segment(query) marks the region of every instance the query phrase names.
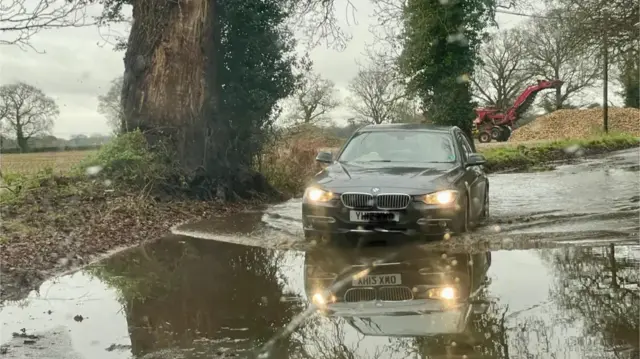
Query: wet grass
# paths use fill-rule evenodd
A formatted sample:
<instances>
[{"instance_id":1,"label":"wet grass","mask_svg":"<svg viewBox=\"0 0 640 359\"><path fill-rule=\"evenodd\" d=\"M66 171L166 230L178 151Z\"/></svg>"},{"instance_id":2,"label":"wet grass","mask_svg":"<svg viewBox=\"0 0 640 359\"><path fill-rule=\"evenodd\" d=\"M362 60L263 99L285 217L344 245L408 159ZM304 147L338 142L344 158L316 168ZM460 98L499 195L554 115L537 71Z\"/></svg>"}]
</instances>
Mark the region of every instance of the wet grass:
<instances>
[{"instance_id":1,"label":"wet grass","mask_svg":"<svg viewBox=\"0 0 640 359\"><path fill-rule=\"evenodd\" d=\"M556 161L569 160L585 156L611 152L640 146L640 140L634 136L626 134L615 134L611 135L580 139L553 141L526 145L518 144L507 145L500 147L484 148L479 151L487 158L486 172L494 172L514 170L525 170L548 169L548 163Z\"/></svg>"},{"instance_id":2,"label":"wet grass","mask_svg":"<svg viewBox=\"0 0 640 359\"><path fill-rule=\"evenodd\" d=\"M70 151L48 152L33 153L11 154L2 154L2 162L0 165L3 173L29 174L37 172L46 168L50 168L57 173L63 173L69 171L74 166L87 157L96 153L96 150L86 150L82 151Z\"/></svg>"}]
</instances>

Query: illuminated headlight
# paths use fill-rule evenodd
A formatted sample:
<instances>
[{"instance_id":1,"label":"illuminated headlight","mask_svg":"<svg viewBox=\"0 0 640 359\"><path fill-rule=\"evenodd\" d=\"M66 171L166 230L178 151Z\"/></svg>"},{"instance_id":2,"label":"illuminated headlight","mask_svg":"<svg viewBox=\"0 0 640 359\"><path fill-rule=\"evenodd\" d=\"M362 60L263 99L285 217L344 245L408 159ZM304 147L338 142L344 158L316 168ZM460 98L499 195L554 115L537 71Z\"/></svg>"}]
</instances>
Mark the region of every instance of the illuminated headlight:
<instances>
[{"instance_id":1,"label":"illuminated headlight","mask_svg":"<svg viewBox=\"0 0 640 359\"><path fill-rule=\"evenodd\" d=\"M449 300L456 299L458 295L458 294L456 289L452 287L443 287L439 288L432 288L427 291L428 298L437 299Z\"/></svg>"},{"instance_id":2,"label":"illuminated headlight","mask_svg":"<svg viewBox=\"0 0 640 359\"><path fill-rule=\"evenodd\" d=\"M329 303L335 302L336 299L335 296L331 295L327 297L321 293L315 293L312 297L312 301L316 306L321 307L322 307Z\"/></svg>"},{"instance_id":3,"label":"illuminated headlight","mask_svg":"<svg viewBox=\"0 0 640 359\"><path fill-rule=\"evenodd\" d=\"M441 204L441 205L454 203L458 196L458 192L453 190L445 190L441 191L432 193L425 195L423 201L428 204Z\"/></svg>"},{"instance_id":4,"label":"illuminated headlight","mask_svg":"<svg viewBox=\"0 0 640 359\"><path fill-rule=\"evenodd\" d=\"M305 197L305 199L311 202L325 202L330 201L333 197L333 193L318 188L312 187L306 189L304 197Z\"/></svg>"}]
</instances>

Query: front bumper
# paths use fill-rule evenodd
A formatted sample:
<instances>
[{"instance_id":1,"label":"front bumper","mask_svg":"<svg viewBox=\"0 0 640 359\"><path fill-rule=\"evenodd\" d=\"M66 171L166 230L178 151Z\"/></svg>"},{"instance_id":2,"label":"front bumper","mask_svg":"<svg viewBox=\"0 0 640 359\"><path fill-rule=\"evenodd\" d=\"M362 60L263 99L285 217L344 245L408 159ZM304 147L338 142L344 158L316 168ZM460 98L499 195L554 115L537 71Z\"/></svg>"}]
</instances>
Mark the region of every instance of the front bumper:
<instances>
[{"instance_id":1,"label":"front bumper","mask_svg":"<svg viewBox=\"0 0 640 359\"><path fill-rule=\"evenodd\" d=\"M412 201L406 209L389 211L399 213L399 222L383 222L379 223L371 222L363 223L350 221L350 211L355 210L343 206L339 198L325 203L316 203L302 202L302 218L304 231L308 233L329 234L360 234L364 235L380 233L409 235L432 234L445 233L459 217L461 210L457 204L443 205L429 205L419 201ZM377 211L375 208L370 211Z\"/></svg>"}]
</instances>

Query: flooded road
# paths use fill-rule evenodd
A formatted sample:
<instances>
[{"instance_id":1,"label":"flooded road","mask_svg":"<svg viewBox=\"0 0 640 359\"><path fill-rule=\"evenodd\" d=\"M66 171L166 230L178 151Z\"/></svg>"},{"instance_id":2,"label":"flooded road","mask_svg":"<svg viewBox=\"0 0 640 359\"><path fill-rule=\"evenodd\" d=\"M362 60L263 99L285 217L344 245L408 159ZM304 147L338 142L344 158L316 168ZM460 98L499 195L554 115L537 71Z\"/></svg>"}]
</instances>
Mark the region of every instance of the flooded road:
<instances>
[{"instance_id":1,"label":"flooded road","mask_svg":"<svg viewBox=\"0 0 640 359\"><path fill-rule=\"evenodd\" d=\"M553 171L529 173L511 173L490 175L490 193L491 221L464 238L456 240L432 243L431 247L448 249L463 246L468 250L506 249L522 249L576 244L587 245L609 241L619 243L637 243L640 227L638 215L640 209L640 151L636 148L596 158L587 159L575 164L560 165ZM300 215L301 199L295 199L269 208L264 212L257 212L234 216L231 221L227 219L211 220L175 228L172 233L193 237L280 249L308 250L311 246L301 240L303 236Z\"/></svg>"},{"instance_id":2,"label":"flooded road","mask_svg":"<svg viewBox=\"0 0 640 359\"><path fill-rule=\"evenodd\" d=\"M491 222L467 237L432 243L341 248L308 245L300 239L299 202L292 201L258 212L176 228L176 235L121 253L81 271L45 282L40 289L21 302L5 302L0 311L2 325L0 355L6 358L98 359L105 358L261 358L266 359L359 358L638 358L640 308L638 222L640 211L638 149L538 173L502 174L491 176Z\"/></svg>"}]
</instances>

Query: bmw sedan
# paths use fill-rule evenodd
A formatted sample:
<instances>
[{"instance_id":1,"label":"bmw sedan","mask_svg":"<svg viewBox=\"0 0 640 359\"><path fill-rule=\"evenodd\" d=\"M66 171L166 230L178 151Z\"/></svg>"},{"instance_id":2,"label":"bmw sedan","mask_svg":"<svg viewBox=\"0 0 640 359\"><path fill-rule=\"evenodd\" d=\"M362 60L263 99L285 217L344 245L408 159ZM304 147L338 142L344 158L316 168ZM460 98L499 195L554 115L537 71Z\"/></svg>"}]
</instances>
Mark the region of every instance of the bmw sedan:
<instances>
[{"instance_id":1,"label":"bmw sedan","mask_svg":"<svg viewBox=\"0 0 640 359\"><path fill-rule=\"evenodd\" d=\"M368 125L358 130L350 137L334 159L330 152L320 152L315 160L326 164L326 168L314 176L304 193L302 208L302 220L306 238L332 238L337 235L348 234L362 235L380 233L396 233L408 235L419 235L454 232L463 234L474 224L487 218L489 213L489 182L483 167L486 160L481 154L474 152L466 136L459 128L419 124Z\"/></svg>"}]
</instances>

